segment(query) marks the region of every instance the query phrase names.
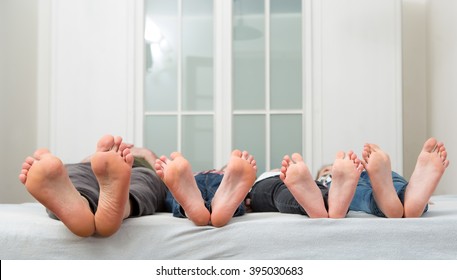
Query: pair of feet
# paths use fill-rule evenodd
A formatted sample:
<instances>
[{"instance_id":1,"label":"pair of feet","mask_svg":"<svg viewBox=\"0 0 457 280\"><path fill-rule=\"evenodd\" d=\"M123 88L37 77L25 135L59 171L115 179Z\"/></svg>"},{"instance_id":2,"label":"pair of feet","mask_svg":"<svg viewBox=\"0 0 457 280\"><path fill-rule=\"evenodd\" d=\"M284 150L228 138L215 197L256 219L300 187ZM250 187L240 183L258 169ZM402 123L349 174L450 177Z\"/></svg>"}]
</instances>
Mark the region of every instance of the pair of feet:
<instances>
[{"instance_id":1,"label":"pair of feet","mask_svg":"<svg viewBox=\"0 0 457 280\"><path fill-rule=\"evenodd\" d=\"M372 184L374 198L380 208L387 217L397 218L404 217L417 217L421 216L425 207L449 164L445 147L443 143L439 142L434 138L430 138L425 142L417 160L415 168L406 190L404 204L400 201L393 185L391 163L388 154L374 144L366 144L363 149L361 161L351 150L347 154L338 151L331 170L332 176L332 184L329 192L328 205L328 212L325 207L320 190L316 186L313 178L301 155L293 153L292 158L285 156L283 160L280 177L299 203L312 218L322 218L326 217L337 218L345 217L355 192L360 175L364 168L367 172Z\"/></svg>"},{"instance_id":2,"label":"pair of feet","mask_svg":"<svg viewBox=\"0 0 457 280\"><path fill-rule=\"evenodd\" d=\"M32 157L27 157L23 164L19 179L26 187L32 196L52 212L75 234L83 237L90 236L96 233L102 236L110 236L118 230L124 218L128 217L130 213L129 194L129 189L131 169L134 160L128 145L123 143L121 137L106 135L99 140L95 154L90 159L92 169L98 181L100 189L99 201L96 213L92 213L87 199L81 196L69 178L67 171L61 160L52 154L46 149L38 149Z\"/></svg>"},{"instance_id":3,"label":"pair of feet","mask_svg":"<svg viewBox=\"0 0 457 280\"><path fill-rule=\"evenodd\" d=\"M310 218L341 218L345 217L355 192L358 180L363 169L363 165L354 152L350 151L346 153L339 151L332 166L332 185L329 192L328 203L328 212L325 206L321 191L317 186L311 173L300 154L295 153L290 157L287 155L283 158L280 177L297 201L304 209Z\"/></svg>"},{"instance_id":4,"label":"pair of feet","mask_svg":"<svg viewBox=\"0 0 457 280\"><path fill-rule=\"evenodd\" d=\"M404 217L409 218L421 216L430 198L436 189L442 176L449 165L449 160L447 160L447 152L443 143L434 138L429 138L424 144L416 162L415 168L408 183L402 204L393 186L390 160L389 156L376 145L365 145L362 156L365 160L364 166L370 178L373 189L373 196L379 207L387 217L398 218Z\"/></svg>"},{"instance_id":5,"label":"pair of feet","mask_svg":"<svg viewBox=\"0 0 457 280\"><path fill-rule=\"evenodd\" d=\"M211 202L211 214L205 206L205 202L195 180L190 163L179 153L175 152L170 155L170 158L163 156L156 160L155 167L156 172L162 179L173 195L176 200L184 210L187 217L197 225L201 226L210 224L216 227L220 227L226 225L230 220L236 210L243 201L253 184L256 178L256 163L252 155L245 151L234 150L225 169L223 178Z\"/></svg>"},{"instance_id":6,"label":"pair of feet","mask_svg":"<svg viewBox=\"0 0 457 280\"><path fill-rule=\"evenodd\" d=\"M32 196L52 212L75 234L79 236L90 236L96 233L102 236L109 236L115 233L121 225L122 221L130 215L129 192L131 169L134 160L131 149L132 145L122 142L122 138L105 135L99 140L95 154L90 157L91 166L100 186L100 194L96 214L92 213L87 199L81 196L71 181L64 165L60 159L53 155L46 149L38 149L32 157L27 157L23 164L19 179L26 187ZM230 220L233 214L244 198L255 180L256 172L256 163L252 156L245 152L234 150L226 169L224 177L212 203L212 214L205 208L204 203L193 176L189 162L180 153L173 153L170 160L164 156L157 160L156 166L157 172L180 204L182 205L190 219L199 225L208 225L210 221L215 226L223 226Z\"/></svg>"},{"instance_id":7,"label":"pair of feet","mask_svg":"<svg viewBox=\"0 0 457 280\"><path fill-rule=\"evenodd\" d=\"M308 168L299 154L293 154L291 158L286 156L282 162L281 177L291 192L311 217L344 217L354 194L360 174L364 168L369 174L375 198L381 209L388 217L417 217L421 215L424 208L437 186L449 162L444 144L431 137L425 143L419 156L405 195L404 207L399 201L393 187L389 156L377 146L372 144L365 145L361 160L352 152L344 153L339 151L332 168L333 178L331 190L329 194L329 212L325 209L321 194L316 187ZM32 157L28 157L23 164L19 179L36 199L52 212L75 234L81 236L89 236L97 233L103 236L109 236L116 232L124 219L130 215L130 205L128 199L130 175L133 158L128 145L123 143L122 138L106 135L99 140L96 152L91 159L91 165L100 187L99 205L95 214L91 212L88 201L80 195L71 181L61 160L45 149L38 149ZM213 200L212 215L206 209L187 160L178 153L171 154L171 159L162 156L156 163L157 172L183 207L191 220L200 225L211 223L216 226L223 226L229 221L255 180L256 164L252 156L247 153L235 150L232 155L219 190Z\"/></svg>"}]
</instances>

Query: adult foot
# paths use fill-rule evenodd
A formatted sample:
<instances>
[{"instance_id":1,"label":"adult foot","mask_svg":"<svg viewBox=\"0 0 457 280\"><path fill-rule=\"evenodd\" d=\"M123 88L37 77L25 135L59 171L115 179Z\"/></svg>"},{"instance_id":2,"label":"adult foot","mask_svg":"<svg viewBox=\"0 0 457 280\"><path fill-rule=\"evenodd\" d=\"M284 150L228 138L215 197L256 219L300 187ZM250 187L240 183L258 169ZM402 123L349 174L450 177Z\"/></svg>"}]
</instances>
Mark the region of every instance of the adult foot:
<instances>
[{"instance_id":1,"label":"adult foot","mask_svg":"<svg viewBox=\"0 0 457 280\"><path fill-rule=\"evenodd\" d=\"M425 142L417 160L416 165L405 192L404 213L404 217L420 217L424 211L425 207L436 188L449 163L447 159L447 152L443 143L439 142L434 138L430 138Z\"/></svg>"},{"instance_id":2,"label":"adult foot","mask_svg":"<svg viewBox=\"0 0 457 280\"><path fill-rule=\"evenodd\" d=\"M360 159L351 150L346 154L340 150L337 154L334 162L332 166L332 181L330 189L328 202L329 208L328 212L330 218L344 218L346 215L355 192L360 175L363 169Z\"/></svg>"},{"instance_id":3,"label":"adult foot","mask_svg":"<svg viewBox=\"0 0 457 280\"><path fill-rule=\"evenodd\" d=\"M245 151L234 150L231 155L230 161L224 171L224 176L218 189L212 201L211 224L216 227L221 227L228 223L237 209L246 197L256 178L256 163L252 155Z\"/></svg>"},{"instance_id":4,"label":"adult foot","mask_svg":"<svg viewBox=\"0 0 457 280\"><path fill-rule=\"evenodd\" d=\"M123 219L130 215L129 194L130 178L132 165L134 160L127 145L123 144L121 137L114 137L110 135L106 135L100 139L97 145L96 153L92 156L91 161L92 170L97 178L100 188L100 193L98 206L95 217L96 232L103 236L109 236L115 233L121 225Z\"/></svg>"},{"instance_id":5,"label":"adult foot","mask_svg":"<svg viewBox=\"0 0 457 280\"><path fill-rule=\"evenodd\" d=\"M59 218L67 227L70 231L79 236L85 237L90 236L95 232L94 216L91 211L87 200L80 195L70 180L66 169L61 160L53 155L47 149L38 149L32 157L27 157L22 166L21 174L19 176L19 180L24 184L31 195Z\"/></svg>"},{"instance_id":6,"label":"adult foot","mask_svg":"<svg viewBox=\"0 0 457 280\"><path fill-rule=\"evenodd\" d=\"M375 144L365 144L362 154L363 159L362 163L368 174L372 185L374 199L379 207L386 217L391 218L401 218L403 215L403 206L394 187L393 183L390 156L386 153Z\"/></svg>"},{"instance_id":7,"label":"adult foot","mask_svg":"<svg viewBox=\"0 0 457 280\"><path fill-rule=\"evenodd\" d=\"M164 156L162 156L156 160L155 167L157 173L169 189L173 196L183 209L187 217L197 225L200 226L208 225L210 220L210 213L206 207L200 191L195 180L190 163L178 152L175 152L170 155L170 159Z\"/></svg>"},{"instance_id":8,"label":"adult foot","mask_svg":"<svg viewBox=\"0 0 457 280\"><path fill-rule=\"evenodd\" d=\"M326 209L321 191L318 187L311 174L301 155L297 153L293 153L291 158L287 155L283 158L280 176L281 179L290 191L299 204L303 207L307 214L311 218L327 218L328 214Z\"/></svg>"}]
</instances>

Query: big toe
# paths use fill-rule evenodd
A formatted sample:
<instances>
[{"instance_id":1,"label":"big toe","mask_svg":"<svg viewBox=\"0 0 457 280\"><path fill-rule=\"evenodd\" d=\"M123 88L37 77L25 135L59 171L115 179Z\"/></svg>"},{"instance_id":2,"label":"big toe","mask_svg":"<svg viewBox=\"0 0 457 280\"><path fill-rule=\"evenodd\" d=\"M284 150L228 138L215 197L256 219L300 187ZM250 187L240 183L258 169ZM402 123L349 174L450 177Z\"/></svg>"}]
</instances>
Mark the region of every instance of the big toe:
<instances>
[{"instance_id":1,"label":"big toe","mask_svg":"<svg viewBox=\"0 0 457 280\"><path fill-rule=\"evenodd\" d=\"M340 152L337 152L336 157L336 159L344 159L345 155L346 154L342 151L338 151Z\"/></svg>"},{"instance_id":2,"label":"big toe","mask_svg":"<svg viewBox=\"0 0 457 280\"><path fill-rule=\"evenodd\" d=\"M302 162L303 160L302 156L300 154L296 153L295 153L293 154L292 155L292 160L295 162Z\"/></svg>"},{"instance_id":3,"label":"big toe","mask_svg":"<svg viewBox=\"0 0 457 280\"><path fill-rule=\"evenodd\" d=\"M100 138L97 144L97 151L102 152L103 152L111 150L114 145L115 141L114 136L110 135L105 135L101 138Z\"/></svg>"},{"instance_id":4,"label":"big toe","mask_svg":"<svg viewBox=\"0 0 457 280\"><path fill-rule=\"evenodd\" d=\"M41 149L37 149L34 153L34 157L38 159L40 159L43 155L48 154L50 154L50 151L48 149L44 148L39 148Z\"/></svg>"},{"instance_id":5,"label":"big toe","mask_svg":"<svg viewBox=\"0 0 457 280\"><path fill-rule=\"evenodd\" d=\"M437 140L434 138L429 138L425 143L424 142L423 151L430 152L432 152L437 144Z\"/></svg>"},{"instance_id":6,"label":"big toe","mask_svg":"<svg viewBox=\"0 0 457 280\"><path fill-rule=\"evenodd\" d=\"M172 154L171 152L170 158L173 160L179 157L182 157L182 154L179 152L173 152Z\"/></svg>"},{"instance_id":7,"label":"big toe","mask_svg":"<svg viewBox=\"0 0 457 280\"><path fill-rule=\"evenodd\" d=\"M232 156L238 157L241 158L243 154L240 150L235 150L233 151L232 152Z\"/></svg>"}]
</instances>

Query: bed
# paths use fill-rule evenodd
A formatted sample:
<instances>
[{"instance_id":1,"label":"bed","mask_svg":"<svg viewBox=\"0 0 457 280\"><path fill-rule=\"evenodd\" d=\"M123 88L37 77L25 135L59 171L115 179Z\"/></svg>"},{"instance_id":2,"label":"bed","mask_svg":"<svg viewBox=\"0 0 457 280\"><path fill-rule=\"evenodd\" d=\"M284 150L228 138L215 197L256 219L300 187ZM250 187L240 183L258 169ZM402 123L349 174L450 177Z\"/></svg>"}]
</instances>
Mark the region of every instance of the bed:
<instances>
[{"instance_id":1,"label":"bed","mask_svg":"<svg viewBox=\"0 0 457 280\"><path fill-rule=\"evenodd\" d=\"M78 260L92 259L153 260L260 260L264 259L331 260L372 260L421 260L457 260L457 195L433 196L428 211L422 218L408 219L388 219L375 217L364 213L349 211L347 219L310 219L305 216L275 213L250 213L233 219L224 228L196 227L187 219L174 218L170 213L159 213L155 215L125 220L120 230L114 235L108 238L98 237L81 238L74 235L59 221L50 219L41 205L37 203L11 204L0 204L0 259L5 260L73 259Z\"/></svg>"}]
</instances>

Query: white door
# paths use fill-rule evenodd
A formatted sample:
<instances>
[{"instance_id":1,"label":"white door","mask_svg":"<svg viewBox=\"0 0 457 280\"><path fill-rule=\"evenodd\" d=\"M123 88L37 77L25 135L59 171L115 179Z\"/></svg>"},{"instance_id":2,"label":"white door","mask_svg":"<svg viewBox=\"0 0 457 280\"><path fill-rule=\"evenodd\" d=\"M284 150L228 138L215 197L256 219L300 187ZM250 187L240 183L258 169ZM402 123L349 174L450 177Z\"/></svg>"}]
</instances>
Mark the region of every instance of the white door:
<instances>
[{"instance_id":1,"label":"white door","mask_svg":"<svg viewBox=\"0 0 457 280\"><path fill-rule=\"evenodd\" d=\"M191 162L197 170L222 167L231 149L249 150L256 157L260 171L279 167L282 155L298 152L303 154L313 170L332 160L338 149L360 151L365 141L376 142L394 154L394 166L401 167L401 144L400 9L398 1L375 0L365 1L245 0L221 1L205 0L145 0L145 29L146 49L144 101L144 144L162 155L176 150L181 151Z\"/></svg>"}]
</instances>

